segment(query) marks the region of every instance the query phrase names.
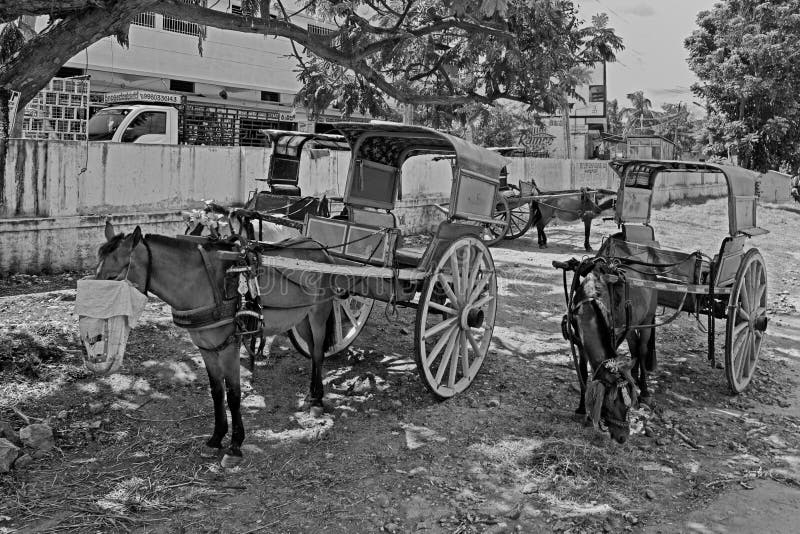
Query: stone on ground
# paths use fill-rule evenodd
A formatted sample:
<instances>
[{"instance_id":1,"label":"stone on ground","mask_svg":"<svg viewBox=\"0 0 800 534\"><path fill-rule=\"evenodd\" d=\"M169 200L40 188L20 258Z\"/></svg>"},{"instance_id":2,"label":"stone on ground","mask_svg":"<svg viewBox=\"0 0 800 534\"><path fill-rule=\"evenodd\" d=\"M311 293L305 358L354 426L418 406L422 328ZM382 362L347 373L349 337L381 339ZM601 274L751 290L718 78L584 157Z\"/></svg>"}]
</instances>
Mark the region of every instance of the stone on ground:
<instances>
[{"instance_id":1,"label":"stone on ground","mask_svg":"<svg viewBox=\"0 0 800 534\"><path fill-rule=\"evenodd\" d=\"M9 472L14 462L17 458L20 449L10 441L4 438L0 438L0 473L5 473Z\"/></svg>"},{"instance_id":2,"label":"stone on ground","mask_svg":"<svg viewBox=\"0 0 800 534\"><path fill-rule=\"evenodd\" d=\"M43 452L49 451L55 446L53 432L50 426L43 424L31 424L21 429L19 433L21 439L24 445Z\"/></svg>"}]
</instances>

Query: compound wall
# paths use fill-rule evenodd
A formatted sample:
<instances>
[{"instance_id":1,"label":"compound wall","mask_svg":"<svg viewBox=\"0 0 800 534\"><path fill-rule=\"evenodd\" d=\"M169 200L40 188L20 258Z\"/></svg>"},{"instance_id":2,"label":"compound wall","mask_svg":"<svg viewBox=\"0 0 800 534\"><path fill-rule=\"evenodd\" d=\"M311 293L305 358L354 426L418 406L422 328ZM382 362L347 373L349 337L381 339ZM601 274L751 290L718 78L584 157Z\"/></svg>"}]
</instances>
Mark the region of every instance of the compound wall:
<instances>
[{"instance_id":1,"label":"compound wall","mask_svg":"<svg viewBox=\"0 0 800 534\"><path fill-rule=\"evenodd\" d=\"M267 187L263 180L269 167L269 149L251 147L176 146L57 141L11 140L0 149L0 273L53 271L94 267L96 247L103 241L103 223L108 216L121 231L129 231L139 224L149 233L178 234L186 230L180 211L202 207L206 198L225 205L245 202L252 190ZM395 212L405 233L432 231L444 216L433 206L449 201L451 173L448 161L417 158L404 166L402 197ZM509 182L534 179L542 191L550 191L588 187L617 189L616 176L605 161L520 158L509 160ZM317 150L302 163L300 185L305 195L341 196L345 190L349 154ZM655 200L660 204L679 198L725 194L725 188L715 175L673 174L659 186Z\"/></svg>"}]
</instances>

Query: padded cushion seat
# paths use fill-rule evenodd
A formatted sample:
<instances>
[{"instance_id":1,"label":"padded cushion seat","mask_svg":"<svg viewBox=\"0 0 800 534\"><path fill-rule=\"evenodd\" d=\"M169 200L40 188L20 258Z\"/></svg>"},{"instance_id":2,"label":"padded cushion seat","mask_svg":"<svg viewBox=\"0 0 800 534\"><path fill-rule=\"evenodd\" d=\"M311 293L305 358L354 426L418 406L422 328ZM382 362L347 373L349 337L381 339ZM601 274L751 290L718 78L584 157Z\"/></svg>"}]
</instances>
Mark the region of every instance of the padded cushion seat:
<instances>
[{"instance_id":1,"label":"padded cushion seat","mask_svg":"<svg viewBox=\"0 0 800 534\"><path fill-rule=\"evenodd\" d=\"M418 251L407 248L398 248L395 252L395 260L398 267L414 268L418 266L423 256L423 251Z\"/></svg>"}]
</instances>

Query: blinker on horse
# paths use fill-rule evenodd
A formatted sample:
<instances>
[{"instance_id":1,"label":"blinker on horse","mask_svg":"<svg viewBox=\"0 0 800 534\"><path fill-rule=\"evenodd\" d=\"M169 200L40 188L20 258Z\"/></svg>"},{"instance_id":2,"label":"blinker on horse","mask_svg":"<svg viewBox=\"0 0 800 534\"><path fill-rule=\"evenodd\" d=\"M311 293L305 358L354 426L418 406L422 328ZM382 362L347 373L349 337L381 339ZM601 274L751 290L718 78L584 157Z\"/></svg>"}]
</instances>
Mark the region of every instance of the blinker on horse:
<instances>
[{"instance_id":1,"label":"blinker on horse","mask_svg":"<svg viewBox=\"0 0 800 534\"><path fill-rule=\"evenodd\" d=\"M576 414L585 415L597 429L606 426L612 438L619 443L624 443L630 434L629 410L637 404L640 396L646 403L649 396L645 374L656 369L655 334L652 328L656 310L656 291L627 286L626 278L646 278L647 275L634 270L627 270L602 258L591 258L580 262L574 258L566 262L553 262L554 267L564 269L566 291L566 271L575 271L571 288L567 293L567 312L562 321L563 336L570 342L576 370L581 386L581 395ZM627 340L631 355L631 361L621 362L617 351L623 340ZM591 367L592 373L590 378L587 366Z\"/></svg>"},{"instance_id":2,"label":"blinker on horse","mask_svg":"<svg viewBox=\"0 0 800 534\"><path fill-rule=\"evenodd\" d=\"M151 234L144 237L139 226L130 234L115 234L112 224L107 221L105 231L107 242L100 247L96 278L103 280L128 280L144 293L151 292L173 308L173 319L177 325L186 328L202 356L208 374L214 410L214 429L203 452L205 456L215 456L222 452L222 467L234 467L242 461L241 447L245 434L240 407L241 401L239 340L235 318L240 296L236 291L237 279L226 276L226 270L236 262L221 258L220 252L236 250L234 242L175 238ZM312 358L312 374L310 392L312 414L320 415L323 411L322 363L325 349L331 338L331 314L334 286L329 280L319 279L310 287L307 281L286 279L275 270L266 269L257 281L262 290L261 297L264 335L274 335L295 327L308 342ZM301 239L278 244L258 252L321 262L331 261L320 245L309 240ZM229 447L223 450L222 442L229 429L225 406L226 398L231 417L232 433Z\"/></svg>"}]
</instances>

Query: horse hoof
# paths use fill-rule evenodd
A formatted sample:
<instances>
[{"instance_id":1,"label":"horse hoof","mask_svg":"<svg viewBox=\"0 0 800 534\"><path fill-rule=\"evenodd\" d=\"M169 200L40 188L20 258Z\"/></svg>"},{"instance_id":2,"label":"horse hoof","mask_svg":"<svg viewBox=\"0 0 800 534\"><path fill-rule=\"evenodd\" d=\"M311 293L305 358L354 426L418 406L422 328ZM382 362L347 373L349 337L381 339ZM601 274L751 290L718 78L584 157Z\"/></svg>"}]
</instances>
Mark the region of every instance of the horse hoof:
<instances>
[{"instance_id":1,"label":"horse hoof","mask_svg":"<svg viewBox=\"0 0 800 534\"><path fill-rule=\"evenodd\" d=\"M220 447L213 447L206 445L202 445L200 452L200 456L203 458L215 458L219 456L220 452Z\"/></svg>"},{"instance_id":2,"label":"horse hoof","mask_svg":"<svg viewBox=\"0 0 800 534\"><path fill-rule=\"evenodd\" d=\"M220 462L221 467L226 468L232 468L236 467L241 464L243 460L243 456L230 455L226 453L223 456Z\"/></svg>"},{"instance_id":3,"label":"horse hoof","mask_svg":"<svg viewBox=\"0 0 800 534\"><path fill-rule=\"evenodd\" d=\"M589 252L593 251L593 248L590 246L585 246L585 251Z\"/></svg>"},{"instance_id":4,"label":"horse hoof","mask_svg":"<svg viewBox=\"0 0 800 534\"><path fill-rule=\"evenodd\" d=\"M323 416L324 414L324 407L322 406L311 406L309 410L310 415L314 418L319 418Z\"/></svg>"}]
</instances>

